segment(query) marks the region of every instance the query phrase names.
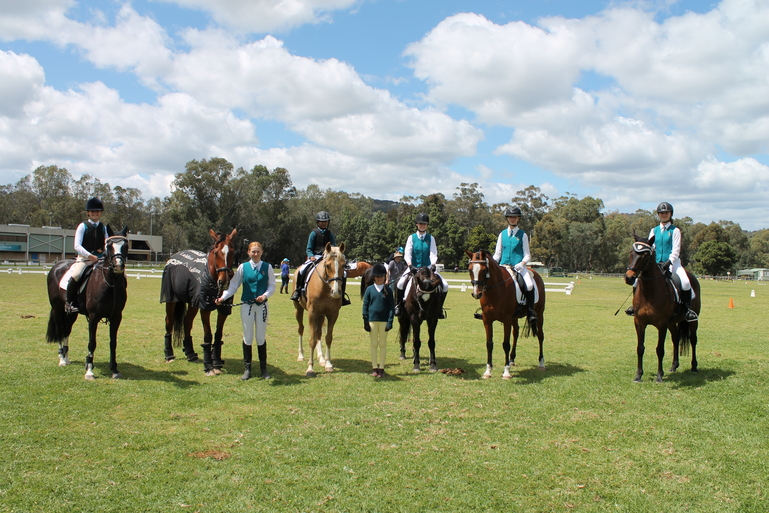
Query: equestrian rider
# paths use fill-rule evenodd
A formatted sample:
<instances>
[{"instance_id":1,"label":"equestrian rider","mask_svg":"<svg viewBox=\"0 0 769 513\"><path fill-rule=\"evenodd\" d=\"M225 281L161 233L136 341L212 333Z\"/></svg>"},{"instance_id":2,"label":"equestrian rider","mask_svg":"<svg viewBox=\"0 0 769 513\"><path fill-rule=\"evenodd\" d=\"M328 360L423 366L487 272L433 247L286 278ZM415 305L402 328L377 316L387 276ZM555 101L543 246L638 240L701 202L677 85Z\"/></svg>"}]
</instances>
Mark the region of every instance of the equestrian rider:
<instances>
[{"instance_id":1,"label":"equestrian rider","mask_svg":"<svg viewBox=\"0 0 769 513\"><path fill-rule=\"evenodd\" d=\"M504 215L509 226L499 234L493 259L503 266L510 268L524 279L525 287L524 293L528 310L528 319L530 323L535 322L537 318L534 310L535 300L535 286L533 278L526 265L531 260L528 234L518 227L522 214L521 209L517 206L507 207Z\"/></svg>"},{"instance_id":2,"label":"equestrian rider","mask_svg":"<svg viewBox=\"0 0 769 513\"><path fill-rule=\"evenodd\" d=\"M429 222L429 216L425 213L418 213L415 220L417 231L409 236L406 243L404 252L404 259L408 267L398 281L396 288L396 296L395 316L400 315L404 298L404 291L405 285L411 275L420 267L431 267L434 271L438 258L437 246L434 237L426 232ZM448 282L436 272L442 283L441 292L438 296L439 314L438 319L444 319L443 306L448 289Z\"/></svg>"},{"instance_id":3,"label":"equestrian rider","mask_svg":"<svg viewBox=\"0 0 769 513\"><path fill-rule=\"evenodd\" d=\"M267 305L268 298L273 295L276 287L276 279L271 265L261 260L263 249L259 242L250 242L248 249L249 261L243 263L239 266L230 282L229 288L214 302L218 305L234 295L239 287L243 285L241 300L241 318L243 333L243 350L245 369L241 379L246 380L251 379L252 347L254 338L256 338L261 375L263 379L270 379L267 367L266 329L268 316Z\"/></svg>"},{"instance_id":4,"label":"equestrian rider","mask_svg":"<svg viewBox=\"0 0 769 513\"><path fill-rule=\"evenodd\" d=\"M86 268L97 262L104 254L106 240L110 234L109 229L99 221L104 209L103 203L99 198L93 197L86 202L85 208L88 219L77 227L74 240L74 248L77 254L76 261L70 268L71 278L67 287L67 295L65 309L67 313L79 313L77 294L79 286L79 281Z\"/></svg>"},{"instance_id":5,"label":"equestrian rider","mask_svg":"<svg viewBox=\"0 0 769 513\"><path fill-rule=\"evenodd\" d=\"M657 264L661 266L663 272L675 273L680 278L682 295L681 299L687 310L685 317L686 322L698 321L698 316L692 309L692 301L694 296L688 276L680 261L681 245L682 238L680 229L672 224L671 220L674 210L672 205L667 202L662 202L657 207L656 212L660 221L659 225L652 228L649 234L649 240L654 240L653 246L655 250ZM632 304L625 312L629 315L635 315Z\"/></svg>"},{"instance_id":6,"label":"equestrian rider","mask_svg":"<svg viewBox=\"0 0 769 513\"><path fill-rule=\"evenodd\" d=\"M294 301L300 300L307 276L306 275L309 271L308 267L314 267L323 257L327 242L333 246L337 246L334 234L328 228L331 218L329 213L325 211L320 211L316 216L316 221L317 227L309 234L306 250L307 260L298 269L295 289L290 299ZM346 272L342 284L342 307L351 304L345 293L346 287Z\"/></svg>"}]
</instances>

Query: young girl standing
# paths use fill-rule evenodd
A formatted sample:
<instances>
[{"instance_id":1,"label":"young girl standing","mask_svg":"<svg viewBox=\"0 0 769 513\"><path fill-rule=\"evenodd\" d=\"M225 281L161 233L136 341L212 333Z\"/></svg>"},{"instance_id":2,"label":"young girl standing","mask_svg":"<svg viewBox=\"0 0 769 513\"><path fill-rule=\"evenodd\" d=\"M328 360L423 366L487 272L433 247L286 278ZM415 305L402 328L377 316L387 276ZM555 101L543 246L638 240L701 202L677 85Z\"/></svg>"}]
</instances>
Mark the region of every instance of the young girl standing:
<instances>
[{"instance_id":1,"label":"young girl standing","mask_svg":"<svg viewBox=\"0 0 769 513\"><path fill-rule=\"evenodd\" d=\"M385 283L387 271L383 264L377 262L372 269L372 275L374 279L374 284L366 289L363 300L362 313L364 321L364 329L370 333L370 349L372 364L372 377L384 377L384 369L386 358L386 349L387 333L392 327L394 312L394 299L392 289Z\"/></svg>"}]
</instances>

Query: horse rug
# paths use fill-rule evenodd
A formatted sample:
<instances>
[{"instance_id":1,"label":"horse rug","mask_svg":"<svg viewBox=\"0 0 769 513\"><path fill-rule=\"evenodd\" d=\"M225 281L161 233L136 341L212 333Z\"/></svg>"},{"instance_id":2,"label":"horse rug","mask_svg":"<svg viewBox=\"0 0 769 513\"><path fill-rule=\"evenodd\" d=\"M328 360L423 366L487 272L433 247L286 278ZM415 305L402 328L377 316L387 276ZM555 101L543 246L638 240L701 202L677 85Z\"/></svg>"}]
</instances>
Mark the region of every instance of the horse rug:
<instances>
[{"instance_id":1,"label":"horse rug","mask_svg":"<svg viewBox=\"0 0 769 513\"><path fill-rule=\"evenodd\" d=\"M196 250L185 250L173 255L167 262L164 268L162 279L160 302L188 303L191 307L206 311L214 311L217 307L215 302L219 293L216 281L211 277L207 267L207 254Z\"/></svg>"},{"instance_id":2,"label":"horse rug","mask_svg":"<svg viewBox=\"0 0 769 513\"><path fill-rule=\"evenodd\" d=\"M504 265L503 268L509 273L515 284L516 292L516 299L519 305L526 305L526 298L517 279L516 274L514 270L511 266ZM539 293L538 288L535 283L534 292L534 299L535 303L539 301Z\"/></svg>"}]
</instances>

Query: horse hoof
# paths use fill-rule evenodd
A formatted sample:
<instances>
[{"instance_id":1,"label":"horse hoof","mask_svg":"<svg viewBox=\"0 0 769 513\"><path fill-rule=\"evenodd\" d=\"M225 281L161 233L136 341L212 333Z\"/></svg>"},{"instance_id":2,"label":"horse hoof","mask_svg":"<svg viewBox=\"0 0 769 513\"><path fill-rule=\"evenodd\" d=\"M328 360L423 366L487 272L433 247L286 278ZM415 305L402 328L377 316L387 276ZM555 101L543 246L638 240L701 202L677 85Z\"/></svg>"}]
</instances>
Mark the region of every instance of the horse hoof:
<instances>
[{"instance_id":1,"label":"horse hoof","mask_svg":"<svg viewBox=\"0 0 769 513\"><path fill-rule=\"evenodd\" d=\"M412 373L415 373L416 374L421 372L421 369L418 367L414 367L412 371Z\"/></svg>"},{"instance_id":2,"label":"horse hoof","mask_svg":"<svg viewBox=\"0 0 769 513\"><path fill-rule=\"evenodd\" d=\"M635 383L641 383L642 381L642 379L640 378L634 378L633 381Z\"/></svg>"},{"instance_id":3,"label":"horse hoof","mask_svg":"<svg viewBox=\"0 0 769 513\"><path fill-rule=\"evenodd\" d=\"M305 375L306 375L306 377L312 378L316 377L316 373L313 371L307 371Z\"/></svg>"},{"instance_id":4,"label":"horse hoof","mask_svg":"<svg viewBox=\"0 0 769 513\"><path fill-rule=\"evenodd\" d=\"M92 374L86 374L84 377L84 379L91 381L93 381L95 380L95 376Z\"/></svg>"},{"instance_id":5,"label":"horse hoof","mask_svg":"<svg viewBox=\"0 0 769 513\"><path fill-rule=\"evenodd\" d=\"M544 366L540 366L537 368L541 371L545 371L546 369L546 367Z\"/></svg>"},{"instance_id":6,"label":"horse hoof","mask_svg":"<svg viewBox=\"0 0 769 513\"><path fill-rule=\"evenodd\" d=\"M429 369L429 372L434 373L438 371L438 370L436 365L431 365Z\"/></svg>"},{"instance_id":7,"label":"horse hoof","mask_svg":"<svg viewBox=\"0 0 769 513\"><path fill-rule=\"evenodd\" d=\"M503 380L509 380L513 377L512 376L508 374L504 375L504 374L501 376Z\"/></svg>"},{"instance_id":8,"label":"horse hoof","mask_svg":"<svg viewBox=\"0 0 769 513\"><path fill-rule=\"evenodd\" d=\"M325 370L327 373L331 373L334 372L335 368L334 370L333 366L327 366L326 365Z\"/></svg>"},{"instance_id":9,"label":"horse hoof","mask_svg":"<svg viewBox=\"0 0 769 513\"><path fill-rule=\"evenodd\" d=\"M211 371L206 371L205 374L208 377L212 377L216 376L216 372L213 370L209 370Z\"/></svg>"},{"instance_id":10,"label":"horse hoof","mask_svg":"<svg viewBox=\"0 0 769 513\"><path fill-rule=\"evenodd\" d=\"M219 375L223 372L219 369L214 369L213 371L214 375Z\"/></svg>"},{"instance_id":11,"label":"horse hoof","mask_svg":"<svg viewBox=\"0 0 769 513\"><path fill-rule=\"evenodd\" d=\"M405 354L402 354L399 356L399 360L406 360L406 358Z\"/></svg>"},{"instance_id":12,"label":"horse hoof","mask_svg":"<svg viewBox=\"0 0 769 513\"><path fill-rule=\"evenodd\" d=\"M166 358L164 363L170 363L172 362L177 358L173 357L168 357L170 358Z\"/></svg>"},{"instance_id":13,"label":"horse hoof","mask_svg":"<svg viewBox=\"0 0 769 513\"><path fill-rule=\"evenodd\" d=\"M60 360L58 366L62 367L65 366L69 365L69 362L64 360Z\"/></svg>"},{"instance_id":14,"label":"horse hoof","mask_svg":"<svg viewBox=\"0 0 769 513\"><path fill-rule=\"evenodd\" d=\"M306 360L305 359L303 355L299 355L297 359L297 361L301 362Z\"/></svg>"},{"instance_id":15,"label":"horse hoof","mask_svg":"<svg viewBox=\"0 0 769 513\"><path fill-rule=\"evenodd\" d=\"M482 375L482 379L487 379L491 378L491 374L485 373Z\"/></svg>"},{"instance_id":16,"label":"horse hoof","mask_svg":"<svg viewBox=\"0 0 769 513\"><path fill-rule=\"evenodd\" d=\"M112 374L112 379L122 379L123 377L121 373L117 372Z\"/></svg>"}]
</instances>

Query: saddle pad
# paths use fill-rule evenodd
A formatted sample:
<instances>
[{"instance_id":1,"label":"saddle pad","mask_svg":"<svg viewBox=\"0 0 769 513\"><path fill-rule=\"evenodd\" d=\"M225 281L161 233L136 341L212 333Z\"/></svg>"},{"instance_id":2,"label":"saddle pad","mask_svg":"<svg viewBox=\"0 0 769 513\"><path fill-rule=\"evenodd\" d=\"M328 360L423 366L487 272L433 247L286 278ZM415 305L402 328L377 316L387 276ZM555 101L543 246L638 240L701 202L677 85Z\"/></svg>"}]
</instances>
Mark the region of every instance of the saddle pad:
<instances>
[{"instance_id":1,"label":"saddle pad","mask_svg":"<svg viewBox=\"0 0 769 513\"><path fill-rule=\"evenodd\" d=\"M526 305L526 300L525 296L521 290L520 286L516 278L516 274L511 266L504 265L503 267L510 275L515 285L516 293L516 298L517 302L521 305ZM534 299L535 303L539 301L539 294L538 289L535 285L534 290Z\"/></svg>"}]
</instances>

